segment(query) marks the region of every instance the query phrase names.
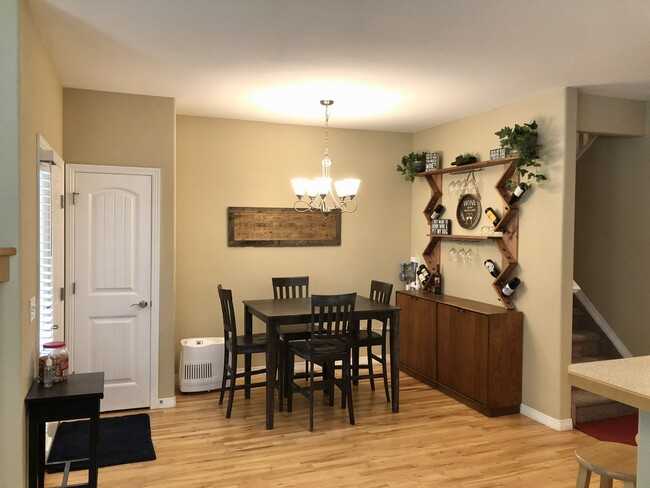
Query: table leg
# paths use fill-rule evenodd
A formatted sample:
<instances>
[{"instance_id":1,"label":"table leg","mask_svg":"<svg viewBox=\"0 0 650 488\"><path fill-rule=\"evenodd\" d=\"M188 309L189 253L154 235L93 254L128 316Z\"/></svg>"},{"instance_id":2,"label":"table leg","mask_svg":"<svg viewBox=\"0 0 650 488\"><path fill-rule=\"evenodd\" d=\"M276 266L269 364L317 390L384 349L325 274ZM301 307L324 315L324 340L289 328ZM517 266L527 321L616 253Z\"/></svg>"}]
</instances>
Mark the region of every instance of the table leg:
<instances>
[{"instance_id":1,"label":"table leg","mask_svg":"<svg viewBox=\"0 0 650 488\"><path fill-rule=\"evenodd\" d=\"M245 381L245 398L250 398L251 390L250 386L251 382L251 377L250 373L252 370L252 354L244 354L244 368L246 375L244 379ZM244 335L252 335L252 315L250 311L246 305L244 307Z\"/></svg>"},{"instance_id":2,"label":"table leg","mask_svg":"<svg viewBox=\"0 0 650 488\"><path fill-rule=\"evenodd\" d=\"M88 482L88 486L92 488L96 488L98 480L98 463L99 441L99 423L100 401L98 399L89 420L89 459Z\"/></svg>"},{"instance_id":3,"label":"table leg","mask_svg":"<svg viewBox=\"0 0 650 488\"><path fill-rule=\"evenodd\" d=\"M44 463L44 445L39 442L39 432L41 429L41 425L33 417L29 419L28 436L28 483L29 488L36 488L44 485L44 469L42 473L40 468ZM44 437L44 426L43 429L42 427Z\"/></svg>"},{"instance_id":4,"label":"table leg","mask_svg":"<svg viewBox=\"0 0 650 488\"><path fill-rule=\"evenodd\" d=\"M266 429L273 429L274 417L274 399L276 384L276 378L277 360L279 345L279 339L276 324L270 323L266 324L267 351L266 356Z\"/></svg>"},{"instance_id":5,"label":"table leg","mask_svg":"<svg viewBox=\"0 0 650 488\"><path fill-rule=\"evenodd\" d=\"M399 412L399 331L399 310L392 312L390 320L390 357L391 379L391 391L392 411L395 413Z\"/></svg>"}]
</instances>

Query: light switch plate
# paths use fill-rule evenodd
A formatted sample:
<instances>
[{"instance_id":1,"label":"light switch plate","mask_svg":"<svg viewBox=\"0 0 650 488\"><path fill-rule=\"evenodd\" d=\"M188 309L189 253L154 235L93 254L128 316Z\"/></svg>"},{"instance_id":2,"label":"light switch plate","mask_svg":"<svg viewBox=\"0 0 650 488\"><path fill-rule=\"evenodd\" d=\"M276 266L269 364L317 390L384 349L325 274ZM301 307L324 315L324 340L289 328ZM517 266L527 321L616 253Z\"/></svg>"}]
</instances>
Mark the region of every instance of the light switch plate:
<instances>
[{"instance_id":1,"label":"light switch plate","mask_svg":"<svg viewBox=\"0 0 650 488\"><path fill-rule=\"evenodd\" d=\"M29 301L30 311L30 322L34 321L36 317L36 299L35 297L31 297Z\"/></svg>"}]
</instances>

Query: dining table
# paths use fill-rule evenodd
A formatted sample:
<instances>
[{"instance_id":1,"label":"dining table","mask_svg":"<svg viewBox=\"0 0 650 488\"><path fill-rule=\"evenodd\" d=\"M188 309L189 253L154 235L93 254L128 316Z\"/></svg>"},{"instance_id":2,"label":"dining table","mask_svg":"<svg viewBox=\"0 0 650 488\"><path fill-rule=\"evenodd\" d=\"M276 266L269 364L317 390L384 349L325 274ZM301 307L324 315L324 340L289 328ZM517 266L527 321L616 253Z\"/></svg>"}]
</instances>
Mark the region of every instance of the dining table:
<instances>
[{"instance_id":1,"label":"dining table","mask_svg":"<svg viewBox=\"0 0 650 488\"><path fill-rule=\"evenodd\" d=\"M244 300L244 334L252 334L253 326L253 316L265 323L267 340L266 363L266 429L273 429L277 363L280 339L277 330L278 325L311 323L311 297L301 298ZM399 412L399 328L400 308L364 297L357 295L355 305L353 318L356 323L367 319L388 320L390 345L391 406L394 413ZM251 368L251 359L246 357L245 367L248 372Z\"/></svg>"}]
</instances>

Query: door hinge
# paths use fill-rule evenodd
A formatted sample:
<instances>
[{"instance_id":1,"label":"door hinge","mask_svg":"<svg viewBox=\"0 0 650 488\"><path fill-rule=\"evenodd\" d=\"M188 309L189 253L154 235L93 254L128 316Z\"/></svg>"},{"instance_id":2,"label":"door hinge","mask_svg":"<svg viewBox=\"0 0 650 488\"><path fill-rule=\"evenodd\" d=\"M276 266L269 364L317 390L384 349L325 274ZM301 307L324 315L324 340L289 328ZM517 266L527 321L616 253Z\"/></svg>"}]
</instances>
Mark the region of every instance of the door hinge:
<instances>
[{"instance_id":1,"label":"door hinge","mask_svg":"<svg viewBox=\"0 0 650 488\"><path fill-rule=\"evenodd\" d=\"M60 198L60 204L62 209L66 208L65 207L65 195L61 195Z\"/></svg>"},{"instance_id":2,"label":"door hinge","mask_svg":"<svg viewBox=\"0 0 650 488\"><path fill-rule=\"evenodd\" d=\"M75 205L76 205L77 201L77 196L78 198L79 194L78 192L73 192L72 194L73 200L72 204Z\"/></svg>"},{"instance_id":3,"label":"door hinge","mask_svg":"<svg viewBox=\"0 0 650 488\"><path fill-rule=\"evenodd\" d=\"M63 301L65 300L65 289L66 288L62 287L60 289L60 300Z\"/></svg>"},{"instance_id":4,"label":"door hinge","mask_svg":"<svg viewBox=\"0 0 650 488\"><path fill-rule=\"evenodd\" d=\"M72 294L75 294L76 292L76 283L72 283Z\"/></svg>"}]
</instances>

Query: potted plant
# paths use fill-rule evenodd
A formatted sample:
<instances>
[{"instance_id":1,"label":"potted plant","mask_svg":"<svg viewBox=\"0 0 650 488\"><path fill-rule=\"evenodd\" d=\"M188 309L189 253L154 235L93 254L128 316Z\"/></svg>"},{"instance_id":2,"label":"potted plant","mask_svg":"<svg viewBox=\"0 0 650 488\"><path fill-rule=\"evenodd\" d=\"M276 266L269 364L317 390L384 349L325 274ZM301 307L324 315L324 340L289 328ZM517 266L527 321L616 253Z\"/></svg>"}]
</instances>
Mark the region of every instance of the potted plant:
<instances>
[{"instance_id":1,"label":"potted plant","mask_svg":"<svg viewBox=\"0 0 650 488\"><path fill-rule=\"evenodd\" d=\"M412 152L402 157L401 164L397 164L397 171L403 175L405 180L413 182L416 175L424 170L425 166L425 153L423 152L418 153Z\"/></svg>"},{"instance_id":2,"label":"potted plant","mask_svg":"<svg viewBox=\"0 0 650 488\"><path fill-rule=\"evenodd\" d=\"M513 128L507 126L494 133L500 138L500 146L510 148L510 155L517 158L515 168L515 173L527 179L521 183L528 189L533 182L540 182L547 179L545 175L539 172L541 164L538 160L538 149L543 147L537 143L538 137L537 129L538 125L534 119L531 123L526 123L523 125L515 124ZM512 180L510 180L506 183L506 187L509 191L513 191L518 184Z\"/></svg>"}]
</instances>

